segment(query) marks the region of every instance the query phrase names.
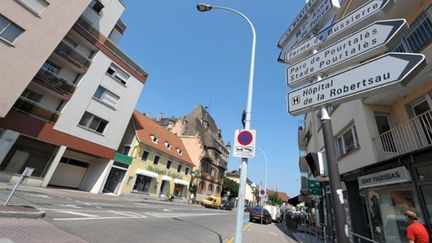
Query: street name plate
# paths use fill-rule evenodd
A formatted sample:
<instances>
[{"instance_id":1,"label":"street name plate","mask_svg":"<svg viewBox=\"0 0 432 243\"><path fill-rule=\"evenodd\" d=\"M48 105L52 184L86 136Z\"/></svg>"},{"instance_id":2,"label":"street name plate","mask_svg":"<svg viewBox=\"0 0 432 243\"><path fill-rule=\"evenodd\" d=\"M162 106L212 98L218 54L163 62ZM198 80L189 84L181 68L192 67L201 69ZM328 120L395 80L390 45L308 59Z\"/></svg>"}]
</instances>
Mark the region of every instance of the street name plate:
<instances>
[{"instance_id":1,"label":"street name plate","mask_svg":"<svg viewBox=\"0 0 432 243\"><path fill-rule=\"evenodd\" d=\"M377 55L386 51L391 42L397 40L397 35L407 28L406 19L396 19L390 20L377 21L355 33L326 48L304 60L297 63L291 66L286 69L286 77L287 85L292 88L297 87L310 81L317 75L324 73L329 74L333 72L353 65Z\"/></svg>"},{"instance_id":2,"label":"street name plate","mask_svg":"<svg viewBox=\"0 0 432 243\"><path fill-rule=\"evenodd\" d=\"M290 49L302 41L310 33L314 31L317 32L321 29L330 18L334 16L334 15L340 7L339 0L317 0L313 1L309 1L302 10L285 32L278 43L278 47L288 50Z\"/></svg>"},{"instance_id":3,"label":"street name plate","mask_svg":"<svg viewBox=\"0 0 432 243\"><path fill-rule=\"evenodd\" d=\"M406 53L389 53L382 56L362 64L356 66L344 72L291 92L287 96L288 112L292 115L299 115L320 107L326 104L337 104L358 98L367 96L378 92L382 92L384 87L391 88L392 85L401 83L404 85L409 82L412 75L416 75L424 66L426 57L422 54Z\"/></svg>"},{"instance_id":4,"label":"street name plate","mask_svg":"<svg viewBox=\"0 0 432 243\"><path fill-rule=\"evenodd\" d=\"M279 55L279 60L286 63L291 64L299 61L304 58L312 52L315 47L321 49L331 44L337 36L341 36L355 26L358 29L362 28L376 19L371 16L377 16L383 11L389 9L392 5L389 0L372 0L361 6L331 26L325 29L313 37L297 45L290 50L288 48L284 48Z\"/></svg>"}]
</instances>

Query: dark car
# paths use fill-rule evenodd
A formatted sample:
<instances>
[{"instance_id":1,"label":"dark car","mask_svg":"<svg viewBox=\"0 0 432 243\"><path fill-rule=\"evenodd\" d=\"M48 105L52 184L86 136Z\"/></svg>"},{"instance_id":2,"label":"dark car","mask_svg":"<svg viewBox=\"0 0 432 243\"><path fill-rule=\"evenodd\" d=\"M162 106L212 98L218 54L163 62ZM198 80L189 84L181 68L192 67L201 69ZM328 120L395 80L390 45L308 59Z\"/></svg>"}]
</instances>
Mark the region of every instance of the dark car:
<instances>
[{"instance_id":1,"label":"dark car","mask_svg":"<svg viewBox=\"0 0 432 243\"><path fill-rule=\"evenodd\" d=\"M232 210L234 206L233 202L227 200L223 200L220 206L220 209L228 210Z\"/></svg>"},{"instance_id":2,"label":"dark car","mask_svg":"<svg viewBox=\"0 0 432 243\"><path fill-rule=\"evenodd\" d=\"M244 205L244 212L249 212L251 208L251 206L249 205Z\"/></svg>"},{"instance_id":3,"label":"dark car","mask_svg":"<svg viewBox=\"0 0 432 243\"><path fill-rule=\"evenodd\" d=\"M249 217L249 221L252 222L260 222L265 223L267 224L272 222L271 214L270 214L268 210L261 207L252 207L254 208L250 208Z\"/></svg>"}]
</instances>

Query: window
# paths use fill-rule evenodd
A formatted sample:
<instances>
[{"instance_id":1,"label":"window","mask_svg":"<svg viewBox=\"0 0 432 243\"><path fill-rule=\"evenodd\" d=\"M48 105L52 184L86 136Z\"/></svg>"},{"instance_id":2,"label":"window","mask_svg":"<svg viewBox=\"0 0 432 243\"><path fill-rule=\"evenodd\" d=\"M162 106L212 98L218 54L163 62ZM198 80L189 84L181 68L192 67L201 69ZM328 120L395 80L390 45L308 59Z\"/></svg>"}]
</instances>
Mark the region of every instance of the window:
<instances>
[{"instance_id":1,"label":"window","mask_svg":"<svg viewBox=\"0 0 432 243\"><path fill-rule=\"evenodd\" d=\"M338 157L341 157L359 147L358 137L357 134L355 126L353 125L348 129L340 136L337 139L337 151Z\"/></svg>"},{"instance_id":2,"label":"window","mask_svg":"<svg viewBox=\"0 0 432 243\"><path fill-rule=\"evenodd\" d=\"M169 142L165 142L165 146L169 151L172 147L172 146Z\"/></svg>"},{"instance_id":3,"label":"window","mask_svg":"<svg viewBox=\"0 0 432 243\"><path fill-rule=\"evenodd\" d=\"M0 15L0 38L8 42L9 43L14 43L15 39L22 33L24 32L24 30L4 17L5 16Z\"/></svg>"},{"instance_id":4,"label":"window","mask_svg":"<svg viewBox=\"0 0 432 243\"><path fill-rule=\"evenodd\" d=\"M181 172L182 166L183 165L179 164L177 170L177 172Z\"/></svg>"},{"instance_id":5,"label":"window","mask_svg":"<svg viewBox=\"0 0 432 243\"><path fill-rule=\"evenodd\" d=\"M49 61L46 61L43 65L42 67L47 70L50 71L55 74L59 74L61 69L61 67Z\"/></svg>"},{"instance_id":6,"label":"window","mask_svg":"<svg viewBox=\"0 0 432 243\"><path fill-rule=\"evenodd\" d=\"M109 122L88 112L85 112L79 123L79 125L80 125L89 129L95 131L99 133L103 133L108 123Z\"/></svg>"},{"instance_id":7,"label":"window","mask_svg":"<svg viewBox=\"0 0 432 243\"><path fill-rule=\"evenodd\" d=\"M100 1L96 0L92 0L89 5L90 9L91 8L99 14L102 10L104 7L104 6Z\"/></svg>"},{"instance_id":8,"label":"window","mask_svg":"<svg viewBox=\"0 0 432 243\"><path fill-rule=\"evenodd\" d=\"M179 148L177 148L177 151L179 155L182 155L183 154L183 150Z\"/></svg>"},{"instance_id":9,"label":"window","mask_svg":"<svg viewBox=\"0 0 432 243\"><path fill-rule=\"evenodd\" d=\"M39 103L43 96L44 95L42 95L31 90L26 88L21 96L26 98L37 103Z\"/></svg>"},{"instance_id":10,"label":"window","mask_svg":"<svg viewBox=\"0 0 432 243\"><path fill-rule=\"evenodd\" d=\"M153 178L137 174L136 180L134 185L133 190L135 191L147 193L149 192L152 179Z\"/></svg>"},{"instance_id":11,"label":"window","mask_svg":"<svg viewBox=\"0 0 432 243\"><path fill-rule=\"evenodd\" d=\"M78 42L77 42L70 37L69 36L65 36L63 40L65 42L71 47L76 48L78 47Z\"/></svg>"},{"instance_id":12,"label":"window","mask_svg":"<svg viewBox=\"0 0 432 243\"><path fill-rule=\"evenodd\" d=\"M157 136L153 135L151 135L151 141L156 144L158 143L158 139L159 139Z\"/></svg>"},{"instance_id":13,"label":"window","mask_svg":"<svg viewBox=\"0 0 432 243\"><path fill-rule=\"evenodd\" d=\"M103 87L101 86L99 86L94 94L94 98L105 104L114 108L116 107L120 98L120 97L109 91Z\"/></svg>"},{"instance_id":14,"label":"window","mask_svg":"<svg viewBox=\"0 0 432 243\"><path fill-rule=\"evenodd\" d=\"M124 85L128 84L127 83L128 78L129 80L130 75L123 71L117 66L113 64L111 64L107 71L107 74L117 81Z\"/></svg>"},{"instance_id":15,"label":"window","mask_svg":"<svg viewBox=\"0 0 432 243\"><path fill-rule=\"evenodd\" d=\"M153 163L154 165L158 165L160 158L158 155L155 155Z\"/></svg>"},{"instance_id":16,"label":"window","mask_svg":"<svg viewBox=\"0 0 432 243\"><path fill-rule=\"evenodd\" d=\"M150 152L144 151L142 157L140 158L144 161L146 161L148 159L149 153Z\"/></svg>"},{"instance_id":17,"label":"window","mask_svg":"<svg viewBox=\"0 0 432 243\"><path fill-rule=\"evenodd\" d=\"M169 169L171 168L172 162L173 161L168 160L167 163L166 168Z\"/></svg>"},{"instance_id":18,"label":"window","mask_svg":"<svg viewBox=\"0 0 432 243\"><path fill-rule=\"evenodd\" d=\"M45 0L15 0L18 2L33 13L34 13L38 15L42 13L45 8L49 5Z\"/></svg>"},{"instance_id":19,"label":"window","mask_svg":"<svg viewBox=\"0 0 432 243\"><path fill-rule=\"evenodd\" d=\"M188 167L186 167L185 170L185 175L188 175L189 173L190 168Z\"/></svg>"}]
</instances>

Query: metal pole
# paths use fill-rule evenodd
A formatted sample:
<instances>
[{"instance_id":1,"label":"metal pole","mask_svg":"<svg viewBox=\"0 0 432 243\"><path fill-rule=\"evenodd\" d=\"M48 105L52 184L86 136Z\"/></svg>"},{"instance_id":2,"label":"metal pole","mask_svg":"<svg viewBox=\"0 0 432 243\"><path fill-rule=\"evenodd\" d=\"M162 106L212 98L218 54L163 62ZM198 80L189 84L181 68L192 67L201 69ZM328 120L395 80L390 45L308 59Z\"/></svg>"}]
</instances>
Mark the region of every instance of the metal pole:
<instances>
[{"instance_id":1,"label":"metal pole","mask_svg":"<svg viewBox=\"0 0 432 243\"><path fill-rule=\"evenodd\" d=\"M346 243L350 241L345 233L346 222L345 211L343 204L344 203L340 178L337 162L336 150L333 135L331 120L326 109L327 108L321 108L321 125L323 133L328 168L329 180L330 184L331 194L331 199L334 212L336 235L336 239L338 243Z\"/></svg>"},{"instance_id":2,"label":"metal pole","mask_svg":"<svg viewBox=\"0 0 432 243\"><path fill-rule=\"evenodd\" d=\"M225 10L236 13L246 20L251 28L252 32L252 45L250 67L248 88L247 101L245 113L245 129L248 130L250 129L251 112L252 107L253 89L254 71L255 59L256 37L256 32L254 26L248 17L239 11L231 8L220 6L213 6L207 5L204 11L208 11L211 9L220 9ZM242 243L242 233L244 214L244 207L245 195L247 172L248 158L242 158L240 167L241 171L240 176L240 183L238 195L239 200L238 204L236 222L235 243Z\"/></svg>"}]
</instances>

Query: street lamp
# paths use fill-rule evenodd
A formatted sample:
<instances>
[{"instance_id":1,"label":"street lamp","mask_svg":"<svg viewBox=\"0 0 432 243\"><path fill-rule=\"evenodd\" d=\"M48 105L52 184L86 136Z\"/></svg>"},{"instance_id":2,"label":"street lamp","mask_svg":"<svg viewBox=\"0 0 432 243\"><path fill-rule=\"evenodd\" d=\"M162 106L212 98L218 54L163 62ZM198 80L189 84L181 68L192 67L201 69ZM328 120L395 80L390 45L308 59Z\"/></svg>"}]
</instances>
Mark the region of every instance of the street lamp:
<instances>
[{"instance_id":1,"label":"street lamp","mask_svg":"<svg viewBox=\"0 0 432 243\"><path fill-rule=\"evenodd\" d=\"M249 79L248 89L247 102L245 113L245 130L249 130L250 128L251 113L253 90L254 67L255 61L256 33L253 25L249 18L242 13L234 9L226 7L220 6L213 6L203 3L199 3L197 6L197 10L201 12L205 12L209 11L213 9L217 9L226 10L237 14L247 21L252 31L252 45L250 66ZM248 158L242 158L241 166L240 181L239 194L238 192L239 201L237 213L236 227L235 236L235 243L241 243L242 239L242 231L244 212L245 191L246 187L247 170Z\"/></svg>"}]
</instances>

